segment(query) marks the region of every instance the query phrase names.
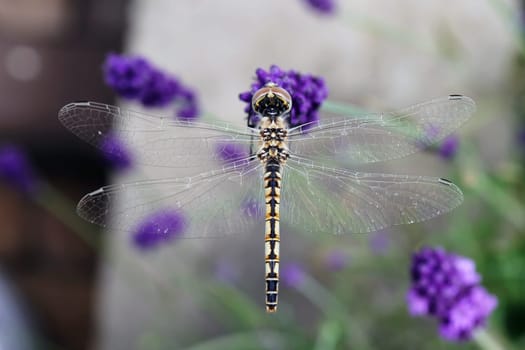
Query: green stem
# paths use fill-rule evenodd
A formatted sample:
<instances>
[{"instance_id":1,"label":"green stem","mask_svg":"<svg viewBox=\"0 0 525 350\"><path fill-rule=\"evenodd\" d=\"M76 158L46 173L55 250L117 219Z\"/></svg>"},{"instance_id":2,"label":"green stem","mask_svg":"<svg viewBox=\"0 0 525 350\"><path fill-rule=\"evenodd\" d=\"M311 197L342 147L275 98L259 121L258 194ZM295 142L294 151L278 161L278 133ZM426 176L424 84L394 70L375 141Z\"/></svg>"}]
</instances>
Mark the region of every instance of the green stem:
<instances>
[{"instance_id":1,"label":"green stem","mask_svg":"<svg viewBox=\"0 0 525 350\"><path fill-rule=\"evenodd\" d=\"M518 199L514 197L507 191L501 188L488 176L480 172L478 172L473 180L465 182L471 190L475 192L497 212L503 217L505 217L516 229L520 230L525 227L525 216L522 214L525 213L525 207Z\"/></svg>"},{"instance_id":2,"label":"green stem","mask_svg":"<svg viewBox=\"0 0 525 350\"><path fill-rule=\"evenodd\" d=\"M346 314L345 307L333 294L316 280L306 274L304 282L299 285L296 289L302 294L313 304L317 306L330 319L338 319L342 321L346 324L346 331L354 346L360 349L369 349L370 347L367 337L360 324L356 322Z\"/></svg>"},{"instance_id":3,"label":"green stem","mask_svg":"<svg viewBox=\"0 0 525 350\"><path fill-rule=\"evenodd\" d=\"M358 119L360 115L371 113L370 112L360 107L353 105L349 104L345 104L333 101L327 100L322 103L321 109L322 111L332 113L339 114L347 116L356 116Z\"/></svg>"},{"instance_id":4,"label":"green stem","mask_svg":"<svg viewBox=\"0 0 525 350\"><path fill-rule=\"evenodd\" d=\"M214 113L208 112L207 113L206 111L201 114L200 119L202 121L210 122L221 121L222 119Z\"/></svg>"},{"instance_id":5,"label":"green stem","mask_svg":"<svg viewBox=\"0 0 525 350\"><path fill-rule=\"evenodd\" d=\"M257 305L251 299L236 288L228 284L210 283L206 283L200 287L195 284L190 282L189 284L194 290L196 289L203 290L209 298L213 309L213 306L218 306L221 308L216 308L220 314L227 313L230 317L231 320L236 320L237 324L242 327L248 327L256 329L265 322L265 320L262 305Z\"/></svg>"},{"instance_id":6,"label":"green stem","mask_svg":"<svg viewBox=\"0 0 525 350\"><path fill-rule=\"evenodd\" d=\"M333 320L326 320L321 326L316 343L313 350L327 350L336 349L338 342L342 335L342 330L338 322L336 322Z\"/></svg>"},{"instance_id":7,"label":"green stem","mask_svg":"<svg viewBox=\"0 0 525 350\"><path fill-rule=\"evenodd\" d=\"M490 335L486 330L482 329L482 330L477 331L474 336L475 341L481 349L488 350L503 350L504 348L497 342L495 338Z\"/></svg>"},{"instance_id":8,"label":"green stem","mask_svg":"<svg viewBox=\"0 0 525 350\"><path fill-rule=\"evenodd\" d=\"M328 315L332 313L340 316L344 316L344 305L341 304L338 299L334 296L325 288L313 278L309 276L305 276L304 282L300 284L297 288L312 304L316 305L319 309L323 311Z\"/></svg>"},{"instance_id":9,"label":"green stem","mask_svg":"<svg viewBox=\"0 0 525 350\"><path fill-rule=\"evenodd\" d=\"M519 230L525 227L525 216L522 215L525 211L525 205L517 198L512 194L504 189L489 176L485 174L481 165L481 161L474 150L471 144L465 143L463 147L464 152L460 153L457 162L462 165L462 181L464 185L474 192L487 203L498 213L505 218Z\"/></svg>"},{"instance_id":10,"label":"green stem","mask_svg":"<svg viewBox=\"0 0 525 350\"><path fill-rule=\"evenodd\" d=\"M186 350L211 350L234 349L258 350L268 348L263 344L282 344L286 343L286 335L272 331L252 331L248 332L236 333L217 337L200 343L196 345L186 348Z\"/></svg>"}]
</instances>

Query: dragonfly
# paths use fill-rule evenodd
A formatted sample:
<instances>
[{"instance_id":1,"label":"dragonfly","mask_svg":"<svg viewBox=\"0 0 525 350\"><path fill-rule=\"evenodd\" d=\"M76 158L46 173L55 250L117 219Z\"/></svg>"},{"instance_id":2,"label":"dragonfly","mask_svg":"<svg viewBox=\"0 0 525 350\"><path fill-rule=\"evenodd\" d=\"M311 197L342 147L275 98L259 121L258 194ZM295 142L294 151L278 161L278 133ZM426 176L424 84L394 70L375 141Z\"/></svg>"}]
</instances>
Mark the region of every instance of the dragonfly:
<instances>
[{"instance_id":1,"label":"dragonfly","mask_svg":"<svg viewBox=\"0 0 525 350\"><path fill-rule=\"evenodd\" d=\"M184 214L185 224L181 237L198 238L246 235L252 225L264 222L265 266L265 302L267 313L276 312L278 302L281 224L312 234L339 234L372 232L395 225L417 223L445 214L461 204L463 197L461 190L450 181L439 177L358 172L339 165L343 160L345 164L356 165L396 159L415 153L438 142L461 126L475 112L475 103L471 98L461 95L450 95L391 112L371 113L355 116L334 116L292 127L288 121L293 99L289 92L271 81L253 94L252 107L260 119L258 123L241 128L219 122L186 121L134 111L95 102L79 102L66 105L59 111L59 119L64 126L80 138L101 149L109 136L117 136L125 146L131 148L137 164L193 171L191 176L154 179L105 186L83 197L77 207L78 214L89 222L116 230L132 232L142 222L160 210L171 210ZM120 151L104 149L108 153Z\"/></svg>"}]
</instances>

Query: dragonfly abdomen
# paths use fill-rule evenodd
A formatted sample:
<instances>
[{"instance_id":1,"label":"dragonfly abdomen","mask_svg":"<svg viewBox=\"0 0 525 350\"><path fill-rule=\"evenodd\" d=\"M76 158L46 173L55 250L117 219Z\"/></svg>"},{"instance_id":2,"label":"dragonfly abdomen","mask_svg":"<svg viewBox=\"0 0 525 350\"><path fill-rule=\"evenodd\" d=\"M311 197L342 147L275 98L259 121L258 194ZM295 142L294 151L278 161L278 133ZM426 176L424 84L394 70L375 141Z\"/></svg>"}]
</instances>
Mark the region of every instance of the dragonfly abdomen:
<instances>
[{"instance_id":1,"label":"dragonfly abdomen","mask_svg":"<svg viewBox=\"0 0 525 350\"><path fill-rule=\"evenodd\" d=\"M266 300L266 308L267 312L274 312L277 310L279 277L279 249L280 241L279 216L280 194L281 184L280 163L275 160L271 160L266 164L264 177L265 199L266 206L265 225L265 264Z\"/></svg>"}]
</instances>

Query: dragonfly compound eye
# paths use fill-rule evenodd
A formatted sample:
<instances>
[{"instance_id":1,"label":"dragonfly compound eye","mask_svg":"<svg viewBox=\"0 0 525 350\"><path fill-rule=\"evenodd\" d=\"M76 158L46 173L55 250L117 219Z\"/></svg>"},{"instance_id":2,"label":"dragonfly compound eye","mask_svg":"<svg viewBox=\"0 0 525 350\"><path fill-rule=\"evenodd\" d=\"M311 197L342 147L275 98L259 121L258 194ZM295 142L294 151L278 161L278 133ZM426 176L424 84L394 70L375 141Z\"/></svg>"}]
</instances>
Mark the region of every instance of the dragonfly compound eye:
<instances>
[{"instance_id":1,"label":"dragonfly compound eye","mask_svg":"<svg viewBox=\"0 0 525 350\"><path fill-rule=\"evenodd\" d=\"M280 116L290 112L292 105L292 99L290 94L284 89L272 83L268 83L262 88L255 92L252 99L252 107L255 112L263 116Z\"/></svg>"}]
</instances>

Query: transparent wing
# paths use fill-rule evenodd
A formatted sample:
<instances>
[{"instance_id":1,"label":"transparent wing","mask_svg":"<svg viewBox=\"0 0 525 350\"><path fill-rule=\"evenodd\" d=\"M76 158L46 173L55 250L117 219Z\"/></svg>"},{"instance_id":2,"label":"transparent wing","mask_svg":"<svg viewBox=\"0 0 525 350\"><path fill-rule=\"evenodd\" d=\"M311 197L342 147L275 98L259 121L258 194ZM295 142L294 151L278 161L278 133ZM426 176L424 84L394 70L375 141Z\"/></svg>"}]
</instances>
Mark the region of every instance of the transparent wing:
<instances>
[{"instance_id":1,"label":"transparent wing","mask_svg":"<svg viewBox=\"0 0 525 350\"><path fill-rule=\"evenodd\" d=\"M416 152L443 139L454 131L470 117L475 110L475 102L468 97L460 95L450 95L450 96L415 105L395 112L371 114L358 117L335 120L325 119L307 125L308 130L304 131L304 126L290 130L290 150L293 155L313 157L334 157L354 164L375 162L400 158Z\"/></svg>"},{"instance_id":2,"label":"transparent wing","mask_svg":"<svg viewBox=\"0 0 525 350\"><path fill-rule=\"evenodd\" d=\"M93 223L116 230L132 232L136 231L140 224L148 220L156 213L168 210L176 211L182 215L186 224L183 236L188 238L215 237L242 234L255 222L262 224L264 216L263 209L264 200L262 178L262 165L256 161L243 161L219 170L200 174L192 177L143 181L125 184L106 186L85 196L78 204L77 211L81 217Z\"/></svg>"},{"instance_id":3,"label":"transparent wing","mask_svg":"<svg viewBox=\"0 0 525 350\"><path fill-rule=\"evenodd\" d=\"M424 221L448 212L458 206L463 201L463 195L460 189L449 181L433 177L364 173L351 172L340 169L331 169L311 163L305 163L290 159L283 170L284 176L282 186L281 217L283 223L289 223L309 232L326 232L335 234L354 233L361 233L379 230L390 226Z\"/></svg>"},{"instance_id":4,"label":"transparent wing","mask_svg":"<svg viewBox=\"0 0 525 350\"><path fill-rule=\"evenodd\" d=\"M239 131L226 124L212 124L193 122L177 121L170 118L150 115L138 112L126 110L113 106L92 102L80 102L66 105L59 111L59 119L65 127L78 137L105 152L120 156L120 148L106 147L108 138L117 137L128 152L132 152L134 161L139 164L168 167L195 167L205 165L212 169L217 166L217 162L221 157L233 161L243 159L250 155L253 138L258 139L257 131L247 128L243 131Z\"/></svg>"}]
</instances>

